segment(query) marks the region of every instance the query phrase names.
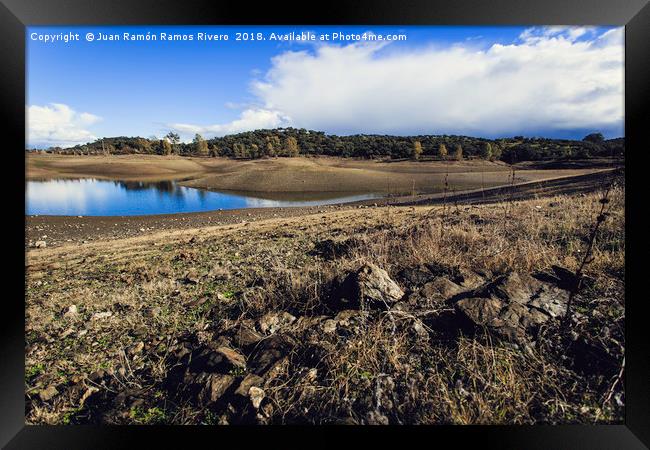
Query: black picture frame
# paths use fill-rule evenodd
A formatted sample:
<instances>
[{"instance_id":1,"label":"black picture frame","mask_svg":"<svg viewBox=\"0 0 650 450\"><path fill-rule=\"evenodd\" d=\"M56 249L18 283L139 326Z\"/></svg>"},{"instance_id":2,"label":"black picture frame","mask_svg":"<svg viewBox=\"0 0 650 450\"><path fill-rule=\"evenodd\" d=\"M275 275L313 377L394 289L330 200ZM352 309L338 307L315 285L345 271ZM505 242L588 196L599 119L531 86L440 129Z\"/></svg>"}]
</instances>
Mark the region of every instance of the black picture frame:
<instances>
[{"instance_id":1,"label":"black picture frame","mask_svg":"<svg viewBox=\"0 0 650 450\"><path fill-rule=\"evenodd\" d=\"M117 448L134 445L136 439L155 439L165 444L186 447L195 439L207 439L215 444L225 445L225 438L244 437L247 445L254 439L265 445L307 444L307 432L320 444L340 442L340 432L365 438L370 434L381 439L388 433L414 433L431 445L439 446L442 439L452 441L454 446L472 444L487 448L546 449L550 448L629 449L650 447L650 355L645 324L642 265L633 263L643 257L641 217L644 212L640 179L650 111L648 100L650 95L650 6L646 0L548 0L541 2L510 0L476 0L436 1L426 0L330 2L314 3L218 1L105 0L97 1L71 0L2 0L0 7L0 48L2 53L0 109L8 140L5 144L8 163L4 175L14 197L4 218L5 286L1 309L0 396L0 443L8 448ZM24 255L24 159L25 126L25 27L32 25L94 25L98 24L295 24L486 25L625 25L625 97L626 183L631 185L626 191L626 412L624 425L492 426L461 426L344 428L305 428L285 427L281 428L163 427L24 426L24 310L17 299L24 294L24 268L13 262L13 256ZM291 441L270 441L271 434L291 435Z\"/></svg>"}]
</instances>

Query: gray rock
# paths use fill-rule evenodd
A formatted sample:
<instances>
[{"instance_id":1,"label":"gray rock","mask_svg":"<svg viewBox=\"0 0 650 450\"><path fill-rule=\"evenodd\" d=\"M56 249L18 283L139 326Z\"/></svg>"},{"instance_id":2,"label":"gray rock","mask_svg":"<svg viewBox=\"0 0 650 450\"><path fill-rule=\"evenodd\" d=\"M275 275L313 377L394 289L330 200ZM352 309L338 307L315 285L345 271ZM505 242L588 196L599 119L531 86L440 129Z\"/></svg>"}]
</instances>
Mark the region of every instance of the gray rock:
<instances>
[{"instance_id":1,"label":"gray rock","mask_svg":"<svg viewBox=\"0 0 650 450\"><path fill-rule=\"evenodd\" d=\"M378 411L370 411L366 417L366 423L369 425L389 425L390 423L389 419L385 415Z\"/></svg>"},{"instance_id":2,"label":"gray rock","mask_svg":"<svg viewBox=\"0 0 650 450\"><path fill-rule=\"evenodd\" d=\"M288 326L292 324L297 318L286 312L273 312L265 315L259 319L258 324L261 331L266 334L273 334L279 330Z\"/></svg>"},{"instance_id":3,"label":"gray rock","mask_svg":"<svg viewBox=\"0 0 650 450\"><path fill-rule=\"evenodd\" d=\"M236 389L235 394L245 397L249 395L249 390L253 387L257 387L261 386L264 382L263 378L257 375L253 374L249 374L242 380L238 388Z\"/></svg>"},{"instance_id":4,"label":"gray rock","mask_svg":"<svg viewBox=\"0 0 650 450\"><path fill-rule=\"evenodd\" d=\"M216 348L215 352L220 355L231 365L238 368L246 368L246 360L245 356L238 352L228 347L223 346Z\"/></svg>"},{"instance_id":5,"label":"gray rock","mask_svg":"<svg viewBox=\"0 0 650 450\"><path fill-rule=\"evenodd\" d=\"M469 297L461 299L455 303L456 310L477 325L484 326L495 334L513 341L525 341L527 332L549 320L561 317L566 311L569 292L561 289L552 284L539 281L531 276L514 272L499 277L471 292Z\"/></svg>"},{"instance_id":6,"label":"gray rock","mask_svg":"<svg viewBox=\"0 0 650 450\"><path fill-rule=\"evenodd\" d=\"M423 265L415 267L408 267L400 271L399 276L408 286L412 288L421 286L426 283L432 280L434 276L428 268Z\"/></svg>"},{"instance_id":7,"label":"gray rock","mask_svg":"<svg viewBox=\"0 0 650 450\"><path fill-rule=\"evenodd\" d=\"M265 393L264 390L258 387L252 386L254 387L251 387L248 394L252 404L255 409L259 408L262 401L265 397Z\"/></svg>"},{"instance_id":8,"label":"gray rock","mask_svg":"<svg viewBox=\"0 0 650 450\"><path fill-rule=\"evenodd\" d=\"M187 284L198 284L200 278L197 271L193 268L190 268L184 277L183 282Z\"/></svg>"},{"instance_id":9,"label":"gray rock","mask_svg":"<svg viewBox=\"0 0 650 450\"><path fill-rule=\"evenodd\" d=\"M437 277L436 279L424 285L420 291L420 295L428 298L433 297L447 299L457 294L463 290L462 287L446 278L442 277Z\"/></svg>"},{"instance_id":10,"label":"gray rock","mask_svg":"<svg viewBox=\"0 0 650 450\"><path fill-rule=\"evenodd\" d=\"M368 311L350 310L342 310L333 319L336 323L338 330L342 330L348 333L357 334L362 331L369 316Z\"/></svg>"},{"instance_id":11,"label":"gray rock","mask_svg":"<svg viewBox=\"0 0 650 450\"><path fill-rule=\"evenodd\" d=\"M252 327L246 324L241 324L236 330L233 337L233 340L235 344L241 347L247 347L255 344L261 341L265 337L259 333Z\"/></svg>"},{"instance_id":12,"label":"gray rock","mask_svg":"<svg viewBox=\"0 0 650 450\"><path fill-rule=\"evenodd\" d=\"M338 297L341 303L350 305L351 307L363 309L389 309L391 305L399 301L404 297L404 293L400 287L391 279L386 271L373 264L369 263L364 265L355 272L348 275L339 288Z\"/></svg>"},{"instance_id":13,"label":"gray rock","mask_svg":"<svg viewBox=\"0 0 650 450\"><path fill-rule=\"evenodd\" d=\"M234 377L226 374L209 374L204 378L207 378L204 388L200 394L200 399L206 404L217 402L226 392L234 382Z\"/></svg>"},{"instance_id":14,"label":"gray rock","mask_svg":"<svg viewBox=\"0 0 650 450\"><path fill-rule=\"evenodd\" d=\"M332 319L327 319L329 320L325 320L322 324L322 331L328 334L335 333L337 329L337 321Z\"/></svg>"},{"instance_id":15,"label":"gray rock","mask_svg":"<svg viewBox=\"0 0 650 450\"><path fill-rule=\"evenodd\" d=\"M53 385L52 385L44 389L39 392L39 397L40 397L42 401L48 401L52 399L54 397L59 394L59 393L55 386Z\"/></svg>"}]
</instances>

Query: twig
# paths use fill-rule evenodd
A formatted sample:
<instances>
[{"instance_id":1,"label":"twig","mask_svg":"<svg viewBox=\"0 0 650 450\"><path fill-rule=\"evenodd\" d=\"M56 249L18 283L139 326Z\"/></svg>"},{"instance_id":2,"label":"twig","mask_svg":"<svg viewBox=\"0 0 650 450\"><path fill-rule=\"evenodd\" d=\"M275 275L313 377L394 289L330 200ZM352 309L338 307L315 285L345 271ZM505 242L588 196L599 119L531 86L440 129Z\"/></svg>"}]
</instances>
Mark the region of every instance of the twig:
<instances>
[{"instance_id":1,"label":"twig","mask_svg":"<svg viewBox=\"0 0 650 450\"><path fill-rule=\"evenodd\" d=\"M602 197L599 201L601 205L600 210L597 216L589 236L586 250L579 266L575 274L576 281L570 292L564 319L565 325L569 321L572 312L573 300L582 288L583 282L583 271L594 259L592 256L598 231L601 225L609 214L606 210L607 206L610 202L609 195L615 183L615 181L608 185Z\"/></svg>"},{"instance_id":2,"label":"twig","mask_svg":"<svg viewBox=\"0 0 650 450\"><path fill-rule=\"evenodd\" d=\"M613 394L615 388L621 381L622 380L625 368L625 356L622 361L621 367L617 376L610 388L609 387L608 392L604 400L602 405L604 409L606 404L610 401Z\"/></svg>"}]
</instances>

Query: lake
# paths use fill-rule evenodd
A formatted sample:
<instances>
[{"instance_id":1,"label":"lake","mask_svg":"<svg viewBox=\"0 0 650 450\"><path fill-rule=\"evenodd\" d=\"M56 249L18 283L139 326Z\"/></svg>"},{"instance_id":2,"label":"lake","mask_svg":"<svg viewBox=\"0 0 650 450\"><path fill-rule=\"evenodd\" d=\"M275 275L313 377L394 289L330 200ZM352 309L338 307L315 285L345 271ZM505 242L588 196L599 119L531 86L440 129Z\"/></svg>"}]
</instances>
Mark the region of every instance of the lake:
<instances>
[{"instance_id":1,"label":"lake","mask_svg":"<svg viewBox=\"0 0 650 450\"><path fill-rule=\"evenodd\" d=\"M181 186L175 181L146 182L132 181L112 181L93 179L55 179L44 181L27 181L26 186L26 215L114 216L148 215L198 212L225 209L276 207L313 206L341 203L378 198L381 194L351 193L283 193L280 199L271 199L256 197L250 193L243 194L224 192L216 192Z\"/></svg>"}]
</instances>

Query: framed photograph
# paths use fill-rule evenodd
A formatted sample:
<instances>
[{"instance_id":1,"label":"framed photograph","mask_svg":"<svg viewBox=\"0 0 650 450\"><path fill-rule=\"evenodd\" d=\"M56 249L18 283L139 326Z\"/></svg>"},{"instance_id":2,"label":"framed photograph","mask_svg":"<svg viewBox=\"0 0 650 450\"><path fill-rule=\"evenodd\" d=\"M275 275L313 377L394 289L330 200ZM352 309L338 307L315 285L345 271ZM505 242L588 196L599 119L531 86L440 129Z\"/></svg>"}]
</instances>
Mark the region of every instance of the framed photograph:
<instances>
[{"instance_id":1,"label":"framed photograph","mask_svg":"<svg viewBox=\"0 0 650 450\"><path fill-rule=\"evenodd\" d=\"M2 1L2 112L6 123L9 197L7 253L25 264L7 263L6 283L16 290L4 302L1 442L8 448L72 448L132 446L134 436L180 446L195 438L231 437L269 441L271 435L338 442L340 433L383 436L388 432L497 448L647 448L650 442L648 368L640 238L642 161L648 116L650 6L644 1L521 2L439 1L326 3L307 10L305 4L250 5L234 2Z\"/></svg>"}]
</instances>

